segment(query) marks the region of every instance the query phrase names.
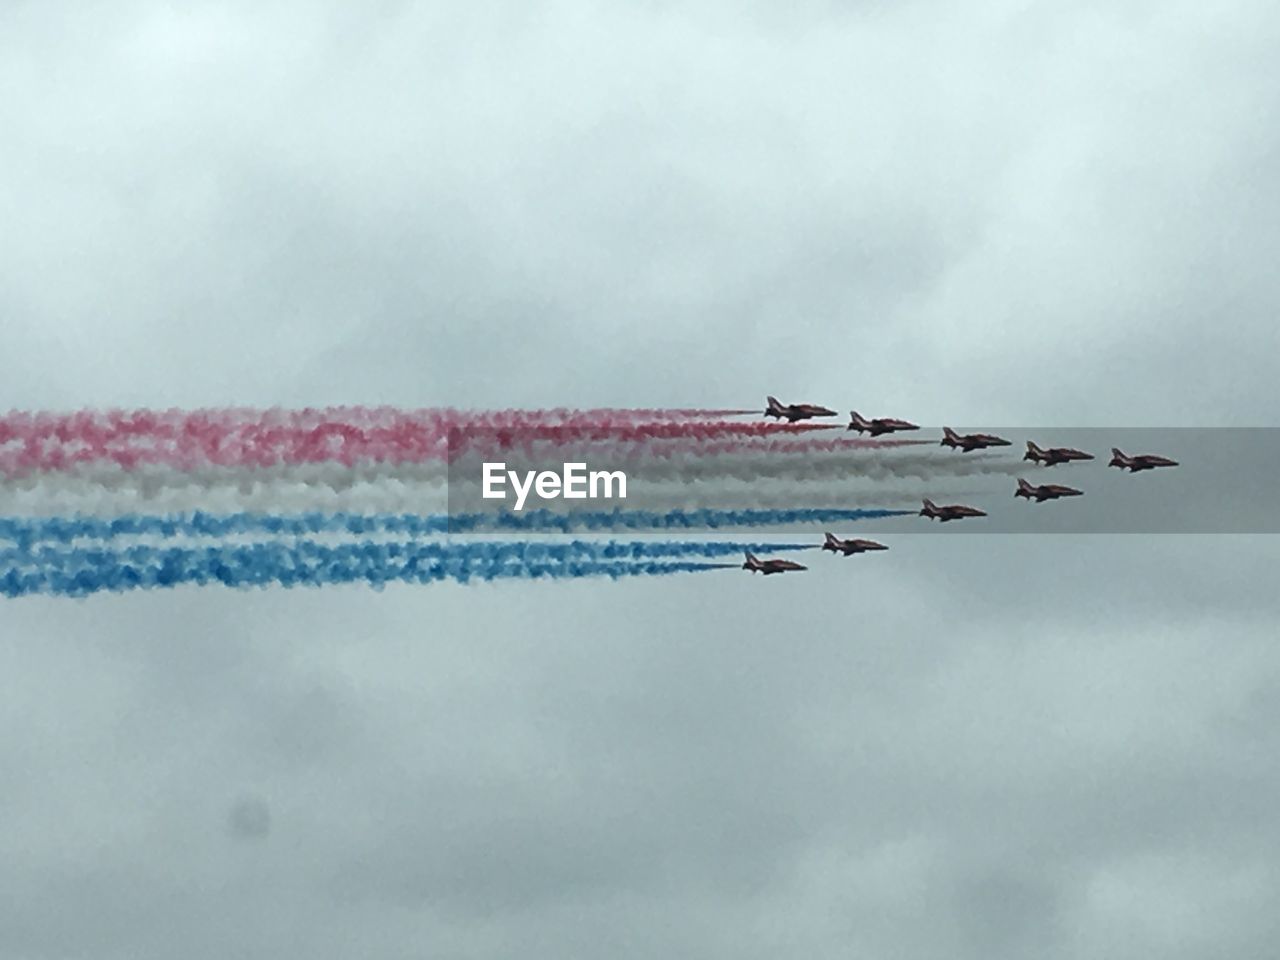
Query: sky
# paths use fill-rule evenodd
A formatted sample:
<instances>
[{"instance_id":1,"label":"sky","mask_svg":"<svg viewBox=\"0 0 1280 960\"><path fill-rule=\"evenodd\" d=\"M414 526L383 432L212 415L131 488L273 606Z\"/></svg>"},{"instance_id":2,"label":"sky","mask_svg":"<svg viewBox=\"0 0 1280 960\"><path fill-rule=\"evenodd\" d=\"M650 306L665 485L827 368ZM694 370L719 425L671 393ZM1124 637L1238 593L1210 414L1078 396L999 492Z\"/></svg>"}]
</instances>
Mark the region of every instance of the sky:
<instances>
[{"instance_id":1,"label":"sky","mask_svg":"<svg viewBox=\"0 0 1280 960\"><path fill-rule=\"evenodd\" d=\"M958 427L1276 427L1279 189L1280 13L1269 3L598 3L18 3L0 5L0 409L381 404L466 407L755 406L765 394ZM1274 536L1057 535L900 537L884 555L815 561L806 576L754 578L729 572L670 579L245 592L194 589L0 605L0 957L500 957L1251 958L1266 954L1279 935L1280 656Z\"/></svg>"}]
</instances>

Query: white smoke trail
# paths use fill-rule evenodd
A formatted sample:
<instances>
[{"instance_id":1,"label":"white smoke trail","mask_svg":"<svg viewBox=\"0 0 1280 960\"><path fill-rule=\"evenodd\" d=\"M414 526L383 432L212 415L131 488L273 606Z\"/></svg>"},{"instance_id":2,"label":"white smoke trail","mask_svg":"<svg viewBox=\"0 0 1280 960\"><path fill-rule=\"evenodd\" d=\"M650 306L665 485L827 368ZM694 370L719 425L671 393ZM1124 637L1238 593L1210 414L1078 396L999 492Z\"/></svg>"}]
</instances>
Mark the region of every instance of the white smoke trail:
<instances>
[{"instance_id":1,"label":"white smoke trail","mask_svg":"<svg viewBox=\"0 0 1280 960\"><path fill-rule=\"evenodd\" d=\"M233 477L219 484L206 477L179 487L172 476L157 484L96 483L89 479L58 475L44 484L4 489L1 515L12 516L86 515L104 517L135 513L238 512L285 513L322 512L423 514L465 511L492 511L504 505L503 501L482 498L478 482L446 484L439 475L421 480L378 477L372 479L328 478L305 481L276 479L239 482ZM974 491L956 487L967 478L860 476L794 483L783 480L745 480L727 476L709 480L653 480L644 474L628 476L628 495L626 501L562 500L540 503L561 512L602 509L602 504L630 509L669 510L691 508L728 509L750 508L767 509L808 506L895 506L917 503L923 496L958 495ZM511 495L504 504L509 509L515 501ZM535 507L532 497L526 508Z\"/></svg>"},{"instance_id":2,"label":"white smoke trail","mask_svg":"<svg viewBox=\"0 0 1280 960\"><path fill-rule=\"evenodd\" d=\"M267 513L338 512L431 514L448 511L447 491L443 482L414 483L383 479L340 486L314 482L286 482L207 484L142 489L129 486L106 486L63 478L45 486L3 493L1 515L23 517L69 515L106 517L137 513L182 513L200 511L211 513Z\"/></svg>"},{"instance_id":3,"label":"white smoke trail","mask_svg":"<svg viewBox=\"0 0 1280 960\"><path fill-rule=\"evenodd\" d=\"M721 510L752 509L766 510L821 507L885 507L918 506L924 497L951 496L960 497L984 492L964 478L924 479L894 479L891 484L879 479L856 478L811 482L799 484L782 481L721 478L711 482L691 481L650 481L641 477L628 477L626 500L590 499L539 501L531 494L525 505L526 510L545 508L559 514L597 511L615 506L627 510L665 511L702 509ZM471 483L449 487L449 508L453 513L492 511L500 507L513 508L515 497L508 486L506 502L482 498L480 487Z\"/></svg>"},{"instance_id":4,"label":"white smoke trail","mask_svg":"<svg viewBox=\"0 0 1280 960\"><path fill-rule=\"evenodd\" d=\"M188 470L162 465L142 465L130 470L105 462L82 464L63 471L44 471L0 479L0 514L11 500L39 492L53 500L83 500L106 493L130 494L144 500L161 500L170 496L199 495L202 490L217 500L235 492L251 498L264 488L316 487L340 496L363 486L411 485L417 488L481 481L486 456L468 454L448 468L442 461L390 464L372 462L348 466L337 463L316 463L249 468L208 466ZM737 451L704 457L691 450L652 459L615 461L609 450L542 451L536 458L511 457L511 469L561 471L563 464L581 456L590 469L619 469L644 482L712 483L716 482L786 480L802 483L850 478L884 480L909 478L923 480L946 476L1014 475L1026 472L1030 465L995 454L954 456L909 447L892 449L871 448L782 454Z\"/></svg>"},{"instance_id":5,"label":"white smoke trail","mask_svg":"<svg viewBox=\"0 0 1280 960\"><path fill-rule=\"evenodd\" d=\"M339 494L364 485L396 484L443 485L447 479L447 467L442 460L392 464L370 462L349 466L334 462L256 467L203 466L195 469L182 469L166 465L146 464L129 469L107 462L80 464L66 470L44 471L0 479L0 496L6 497L43 491L52 497L92 496L94 491L132 494L142 499L157 499L171 493L208 491L215 496L225 489L249 494L260 488L306 486L328 489Z\"/></svg>"},{"instance_id":6,"label":"white smoke trail","mask_svg":"<svg viewBox=\"0 0 1280 960\"><path fill-rule=\"evenodd\" d=\"M724 454L708 457L694 453L629 463L617 460L603 450L597 460L584 460L589 470L623 470L628 475L652 482L714 483L719 482L789 481L802 483L850 478L881 480L999 475L1012 476L1027 472L1027 464L998 454L983 454L949 457L944 453L921 453L918 448L866 449L810 454L762 455L751 453ZM449 475L452 484L467 480L480 483L485 457L466 455L453 463ZM559 471L573 457L559 457L555 459L510 457L510 469Z\"/></svg>"}]
</instances>

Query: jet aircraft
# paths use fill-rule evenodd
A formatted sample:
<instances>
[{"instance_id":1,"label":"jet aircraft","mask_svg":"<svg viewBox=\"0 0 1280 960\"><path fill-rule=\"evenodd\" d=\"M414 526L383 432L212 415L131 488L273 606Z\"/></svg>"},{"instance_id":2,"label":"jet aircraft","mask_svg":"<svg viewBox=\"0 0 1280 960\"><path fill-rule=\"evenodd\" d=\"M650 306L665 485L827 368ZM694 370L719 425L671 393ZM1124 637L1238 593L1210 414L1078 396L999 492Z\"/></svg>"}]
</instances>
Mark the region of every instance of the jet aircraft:
<instances>
[{"instance_id":1,"label":"jet aircraft","mask_svg":"<svg viewBox=\"0 0 1280 960\"><path fill-rule=\"evenodd\" d=\"M923 508L918 515L940 520L942 522L970 517L977 517L988 516L985 512L976 508L962 505L956 505L938 506L926 497L923 501Z\"/></svg>"},{"instance_id":2,"label":"jet aircraft","mask_svg":"<svg viewBox=\"0 0 1280 960\"><path fill-rule=\"evenodd\" d=\"M1178 462L1162 456L1146 454L1148 455L1127 456L1116 448L1112 448L1112 458L1108 465L1135 472L1162 467L1170 467L1179 465Z\"/></svg>"},{"instance_id":3,"label":"jet aircraft","mask_svg":"<svg viewBox=\"0 0 1280 960\"><path fill-rule=\"evenodd\" d=\"M1065 497L1083 495L1083 491L1069 487L1055 484L1033 485L1021 477L1018 481L1018 488L1014 495L1038 502Z\"/></svg>"},{"instance_id":4,"label":"jet aircraft","mask_svg":"<svg viewBox=\"0 0 1280 960\"><path fill-rule=\"evenodd\" d=\"M919 430L919 426L903 420L891 418L873 418L869 420L862 417L857 411L850 411L851 421L846 430L856 430L860 433L868 433L873 437L897 431Z\"/></svg>"},{"instance_id":5,"label":"jet aircraft","mask_svg":"<svg viewBox=\"0 0 1280 960\"><path fill-rule=\"evenodd\" d=\"M745 561L741 568L766 575L790 571L806 570L806 567L793 561L781 559L773 559L761 560L749 552L745 552Z\"/></svg>"},{"instance_id":6,"label":"jet aircraft","mask_svg":"<svg viewBox=\"0 0 1280 960\"><path fill-rule=\"evenodd\" d=\"M949 427L944 427L944 436L940 445L947 446L967 452L994 446L1010 446L1010 441L993 435L985 434L977 434L959 435Z\"/></svg>"},{"instance_id":7,"label":"jet aircraft","mask_svg":"<svg viewBox=\"0 0 1280 960\"><path fill-rule=\"evenodd\" d=\"M767 400L767 405L764 411L765 416L780 419L786 419L790 422L816 417L837 416L836 411L815 404L781 404L775 397L769 396Z\"/></svg>"},{"instance_id":8,"label":"jet aircraft","mask_svg":"<svg viewBox=\"0 0 1280 960\"><path fill-rule=\"evenodd\" d=\"M1040 448L1033 441L1027 441L1023 459L1041 463L1046 466L1051 466L1072 461L1092 460L1095 456L1076 449L1059 447L1044 449Z\"/></svg>"},{"instance_id":9,"label":"jet aircraft","mask_svg":"<svg viewBox=\"0 0 1280 960\"><path fill-rule=\"evenodd\" d=\"M827 531L821 550L840 553L846 556L858 553L888 550L887 546L871 540L861 539L840 539Z\"/></svg>"}]
</instances>

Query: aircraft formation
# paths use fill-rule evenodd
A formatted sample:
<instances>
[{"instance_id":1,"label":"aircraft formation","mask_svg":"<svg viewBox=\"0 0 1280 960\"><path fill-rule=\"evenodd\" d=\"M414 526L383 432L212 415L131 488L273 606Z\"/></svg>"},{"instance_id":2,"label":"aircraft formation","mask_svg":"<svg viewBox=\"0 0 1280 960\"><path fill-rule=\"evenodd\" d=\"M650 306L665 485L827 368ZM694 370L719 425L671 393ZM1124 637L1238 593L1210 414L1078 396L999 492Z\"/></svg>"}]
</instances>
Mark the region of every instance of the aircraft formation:
<instances>
[{"instance_id":1,"label":"aircraft formation","mask_svg":"<svg viewBox=\"0 0 1280 960\"><path fill-rule=\"evenodd\" d=\"M764 409L662 407L470 410L389 407L256 408L18 411L0 414L0 599L39 595L83 597L95 592L210 585L243 588L364 583L380 590L386 584L668 576L729 569L771 574L805 570L804 564L778 558L806 550L844 557L886 551L886 543L837 536L845 522L917 515L944 525L988 516L950 485L957 477L1005 478L1016 498L1038 504L1081 496L1085 484L1032 483L1030 472L1095 460L1131 474L1178 465L1168 457L1111 450L1110 461L1071 447L1047 447L989 434L942 429L940 438L923 438L916 422L850 411L847 423L820 422L840 415L831 407L769 399ZM591 504L540 504L535 510L483 502L489 461L510 458L529 467L576 463L587 457L632 476L644 490L642 502ZM690 539L582 540L547 534L757 529L815 523L826 535L801 542Z\"/></svg>"},{"instance_id":2,"label":"aircraft formation","mask_svg":"<svg viewBox=\"0 0 1280 960\"><path fill-rule=\"evenodd\" d=\"M1062 447L1043 448L1028 440L1022 459L1046 467L1097 459L1091 454L1077 449ZM959 434L950 427L944 427L940 445L962 453L1012 445L1012 441L990 434ZM783 404L774 397L768 396L764 416L795 422L818 417L839 416L836 411L816 404ZM852 410L847 430L875 437L896 432L918 430L919 426L908 421L895 418L867 418ZM1014 497L1037 503L1083 495L1085 491L1061 484L1033 484L1023 478L1018 478ZM1175 460L1155 454L1127 455L1113 446L1108 466L1132 473L1180 465ZM988 516L984 510L961 504L939 505L925 497L918 515L944 523L962 519ZM843 540L827 531L821 550L845 556L861 553L888 550L887 546L874 541L855 539ZM741 568L766 575L808 569L794 561L775 559L761 560L748 551Z\"/></svg>"}]
</instances>

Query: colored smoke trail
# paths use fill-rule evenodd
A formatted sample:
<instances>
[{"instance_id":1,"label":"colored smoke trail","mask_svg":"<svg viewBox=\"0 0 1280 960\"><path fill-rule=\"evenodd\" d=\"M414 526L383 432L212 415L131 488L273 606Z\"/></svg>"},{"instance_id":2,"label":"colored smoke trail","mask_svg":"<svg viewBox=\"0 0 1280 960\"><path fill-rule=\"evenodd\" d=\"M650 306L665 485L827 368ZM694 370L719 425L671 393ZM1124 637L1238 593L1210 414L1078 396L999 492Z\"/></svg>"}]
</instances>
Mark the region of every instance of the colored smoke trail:
<instances>
[{"instance_id":1,"label":"colored smoke trail","mask_svg":"<svg viewBox=\"0 0 1280 960\"><path fill-rule=\"evenodd\" d=\"M599 562L689 558L717 558L745 552L795 552L818 549L818 543L764 543L709 541L573 541L568 543L528 541L506 542L385 542L367 541L351 544L328 545L305 541L294 544L276 541L264 543L212 545L216 549L234 550L262 547L272 548L296 546L304 554L314 551L345 551L347 555L373 555L382 561L398 559L408 550L419 560L497 564L508 563L530 564L589 560ZM132 544L123 545L91 541L90 545L71 548L44 545L34 548L0 550L0 562L15 567L65 566L68 557L94 558L115 553L128 553L130 562L147 562L166 550L201 548L198 544L172 545Z\"/></svg>"},{"instance_id":2,"label":"colored smoke trail","mask_svg":"<svg viewBox=\"0 0 1280 960\"><path fill-rule=\"evenodd\" d=\"M923 446L936 446L936 441L915 439L868 439L844 436L827 439L808 437L799 439L766 437L737 440L717 440L694 443L675 440L626 445L615 445L612 449L616 456L638 459L664 459L698 454L709 456L744 454L769 455L807 455L840 452L862 449L888 449ZM536 452L536 447L529 452Z\"/></svg>"},{"instance_id":3,"label":"colored smoke trail","mask_svg":"<svg viewBox=\"0 0 1280 960\"><path fill-rule=\"evenodd\" d=\"M150 497L166 489L230 486L242 488L261 484L316 485L342 489L373 482L445 482L449 468L443 459L391 463L363 460L347 464L339 462L312 462L258 466L138 464L128 469L111 460L88 461L57 469L21 471L0 479L0 493L41 489L81 496L95 486L108 490L137 489ZM655 470L674 472L678 463L706 457L730 464L759 458L831 454L850 456L856 451L889 449L916 443L912 441L809 440L794 441L750 440L699 443L695 441L644 441L615 444L597 441L580 444L531 443L523 447L531 465L539 461L551 469L577 457L594 464L604 457L610 465L621 464L633 470L653 465ZM478 451L457 458L454 467L472 467L477 478L487 455Z\"/></svg>"},{"instance_id":4,"label":"colored smoke trail","mask_svg":"<svg viewBox=\"0 0 1280 960\"><path fill-rule=\"evenodd\" d=\"M927 481L900 480L891 484L850 475L844 478L800 483L769 480L719 479L645 482L643 477L629 476L626 500L574 499L538 501L530 496L521 513L542 508L561 515L596 512L618 505L619 510L657 512L704 510L777 510L788 509L894 507L919 504L923 497L973 495L974 490L959 491L958 486L977 486L959 479L946 482L935 478ZM503 501L483 499L481 487L475 484L451 484L447 496L448 513L491 513L504 507L514 512L514 494Z\"/></svg>"},{"instance_id":5,"label":"colored smoke trail","mask_svg":"<svg viewBox=\"0 0 1280 960\"><path fill-rule=\"evenodd\" d=\"M12 541L16 546L0 550L0 561L15 563L40 562L44 552L82 541L102 544L149 535L165 538L226 538L238 536L304 537L324 534L430 536L440 532L430 518L412 517L311 516L287 517L193 515L189 517L132 516L108 521L57 518L31 522L0 520L0 539ZM476 541L413 543L422 556L462 557L492 561L588 558L598 560L645 559L693 556L718 557L749 550L794 552L817 548L818 544L726 541L531 541L504 542ZM363 546L378 546L372 540Z\"/></svg>"},{"instance_id":6,"label":"colored smoke trail","mask_svg":"<svg viewBox=\"0 0 1280 960\"><path fill-rule=\"evenodd\" d=\"M916 514L914 510L823 508L715 510L711 509L676 510L663 512L643 510L594 511L560 514L545 510L511 513L486 514L472 513L443 518L449 533L471 533L499 531L554 532L633 530L708 529L779 526L791 524L846 522Z\"/></svg>"},{"instance_id":7,"label":"colored smoke trail","mask_svg":"<svg viewBox=\"0 0 1280 960\"><path fill-rule=\"evenodd\" d=\"M99 592L217 583L233 587L318 586L362 581L378 589L391 582L426 583L449 579L464 583L474 580L647 576L732 568L735 564L645 560L555 559L519 561L440 553L438 544L360 544L332 547L304 542L292 544L254 544L245 546L189 548L136 546L121 550L77 549L42 551L38 562L29 569L14 567L0 575L0 593L10 598L35 594L82 597Z\"/></svg>"},{"instance_id":8,"label":"colored smoke trail","mask_svg":"<svg viewBox=\"0 0 1280 960\"><path fill-rule=\"evenodd\" d=\"M448 512L449 506L444 482L407 483L379 478L352 478L352 484L291 483L261 482L248 475L240 481L214 485L186 485L170 488L154 484L144 475L138 475L136 483L128 479L132 474L122 474L123 481L108 488L61 475L56 480L24 488L0 482L0 514L19 517L83 515L102 517L138 513L169 514L199 511L210 513L300 513L313 512L434 514Z\"/></svg>"},{"instance_id":9,"label":"colored smoke trail","mask_svg":"<svg viewBox=\"0 0 1280 960\"><path fill-rule=\"evenodd\" d=\"M302 431L342 425L364 428L396 429L414 426L420 429L443 430L452 426L499 427L598 420L695 420L758 413L754 410L679 408L563 408L491 410L464 410L452 408L411 408L352 406L337 406L322 408L239 408L99 410L82 410L66 413L15 410L0 416L0 445L15 440L51 440L98 445L141 437L194 440L212 431L283 428Z\"/></svg>"},{"instance_id":10,"label":"colored smoke trail","mask_svg":"<svg viewBox=\"0 0 1280 960\"><path fill-rule=\"evenodd\" d=\"M724 529L758 526L777 526L792 523L829 523L907 515L916 511L881 509L796 509L731 511L613 511L558 515L545 510L522 513L443 515L384 514L376 515L307 513L294 515L250 514L218 515L200 512L170 516L130 515L105 520L83 517L26 519L0 518L0 536L25 550L38 543L68 544L78 539L108 540L125 536L218 537L257 535L306 537L327 534L366 536L377 534L423 537L449 533L478 533L512 531L539 532L609 531L614 530ZM761 550L775 548L761 544Z\"/></svg>"},{"instance_id":11,"label":"colored smoke trail","mask_svg":"<svg viewBox=\"0 0 1280 960\"><path fill-rule=\"evenodd\" d=\"M621 444L665 440L705 440L803 434L838 429L832 425L799 423L740 422L720 420L677 422L634 422L602 420L595 422L531 425L509 430L480 428L456 428L450 431L448 445L451 458L472 450L478 450L483 453L526 448L530 443L545 442L561 445L576 443L605 442Z\"/></svg>"},{"instance_id":12,"label":"colored smoke trail","mask_svg":"<svg viewBox=\"0 0 1280 960\"><path fill-rule=\"evenodd\" d=\"M999 454L976 454L960 459L936 453L862 448L844 452L788 455L743 453L705 456L696 451L685 456L639 460L633 463L615 460L607 450L597 459L587 462L587 470L623 470L638 489L647 484L727 484L790 481L794 483L825 482L854 479L878 481L995 475L1015 476L1028 472L1024 462ZM467 457L454 463L448 473L451 489L466 483L480 484L485 460L479 457ZM513 460L508 466L523 474L527 470L562 472L564 460L519 460ZM407 476L390 467L384 475L403 479ZM793 485L792 494L801 492Z\"/></svg>"},{"instance_id":13,"label":"colored smoke trail","mask_svg":"<svg viewBox=\"0 0 1280 960\"><path fill-rule=\"evenodd\" d=\"M226 422L212 414L161 415L145 411L118 417L78 414L63 418L47 415L11 414L0 421L0 473L15 476L40 471L62 471L82 464L107 463L129 470L145 465L165 465L186 471L204 466L251 467L332 462L349 466L363 462L396 464L445 459L453 452L517 449L532 443L630 442L669 439L706 439L797 434L835 428L817 424L784 424L722 420L645 420L630 416L585 415L547 419L516 412L506 415L476 414L470 419L451 419L447 412L402 416L371 424L334 421L302 426L291 423L287 411L246 422Z\"/></svg>"},{"instance_id":14,"label":"colored smoke trail","mask_svg":"<svg viewBox=\"0 0 1280 960\"><path fill-rule=\"evenodd\" d=\"M461 410L445 411L460 423L471 422L493 424L501 422L521 423L532 422L568 422L580 419L591 419L676 420L718 419L723 417L745 415L762 415L762 409L676 408L563 408L517 409L502 411L471 411Z\"/></svg>"},{"instance_id":15,"label":"colored smoke trail","mask_svg":"<svg viewBox=\"0 0 1280 960\"><path fill-rule=\"evenodd\" d=\"M333 463L257 468L208 467L187 471L145 466L131 471L106 466L91 466L0 480L0 499L7 514L170 512L205 511L305 512L316 510L369 513L486 509L494 504L481 498L482 459L467 458L446 471L443 462L345 467ZM593 469L621 469L627 474L629 499L647 510L692 507L819 505L855 498L861 503L896 504L915 497L919 491L901 481L932 481L940 478L1023 474L1027 468L1021 462L993 455L976 455L965 459L915 455L908 451L861 450L813 456L694 456L637 462L587 461ZM510 468L561 471L563 461L511 461ZM565 501L564 509L590 508L594 501Z\"/></svg>"},{"instance_id":16,"label":"colored smoke trail","mask_svg":"<svg viewBox=\"0 0 1280 960\"><path fill-rule=\"evenodd\" d=\"M214 497L227 490L322 488L342 492L369 485L392 485L443 486L448 478L448 468L442 460L414 463L384 464L365 462L349 466L331 462L251 467L200 466L189 469L179 469L163 465L143 465L129 470L107 463L80 465L61 471L44 471L0 479L0 492L11 496L39 492L56 501L82 499L106 493L132 493L145 498L154 498L170 492L206 493ZM476 461L475 475L480 476L480 461Z\"/></svg>"}]
</instances>

